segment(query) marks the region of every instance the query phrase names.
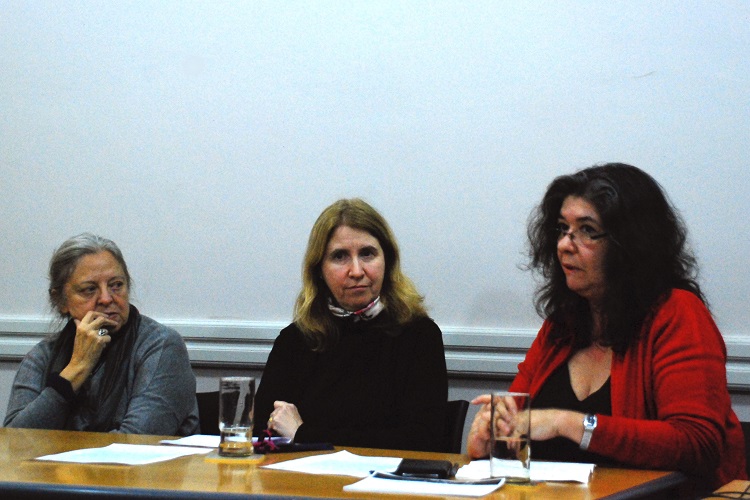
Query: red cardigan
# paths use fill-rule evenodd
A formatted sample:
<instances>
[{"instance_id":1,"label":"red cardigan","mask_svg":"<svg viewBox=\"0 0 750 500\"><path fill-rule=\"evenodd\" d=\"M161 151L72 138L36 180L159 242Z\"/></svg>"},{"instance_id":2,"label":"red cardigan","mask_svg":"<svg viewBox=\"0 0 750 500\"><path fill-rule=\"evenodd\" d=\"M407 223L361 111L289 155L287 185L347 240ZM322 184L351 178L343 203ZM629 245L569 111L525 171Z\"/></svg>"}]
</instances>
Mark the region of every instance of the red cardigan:
<instances>
[{"instance_id":1,"label":"red cardigan","mask_svg":"<svg viewBox=\"0 0 750 500\"><path fill-rule=\"evenodd\" d=\"M743 431L731 405L726 376L726 348L721 335L708 310L694 294L681 290L673 290L670 297L660 307L635 344L623 355L614 355L611 368L612 416L598 415L598 424L590 442L589 451L611 458L627 466L655 469L679 470L692 476L698 476L703 483L713 489L735 479L746 479ZM547 320L530 348L511 387L513 391L530 392L533 400L550 375L574 353L572 347L561 342L556 345L548 338L553 325Z\"/></svg>"}]
</instances>

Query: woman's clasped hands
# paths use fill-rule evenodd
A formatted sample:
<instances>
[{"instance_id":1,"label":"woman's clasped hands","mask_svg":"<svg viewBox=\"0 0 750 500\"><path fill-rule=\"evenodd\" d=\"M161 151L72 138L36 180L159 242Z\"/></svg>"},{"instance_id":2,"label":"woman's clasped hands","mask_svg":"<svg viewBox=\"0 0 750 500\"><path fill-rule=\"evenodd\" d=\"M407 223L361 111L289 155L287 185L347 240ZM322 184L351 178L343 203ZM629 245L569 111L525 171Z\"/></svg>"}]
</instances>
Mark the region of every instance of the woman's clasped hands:
<instances>
[{"instance_id":1,"label":"woman's clasped hands","mask_svg":"<svg viewBox=\"0 0 750 500\"><path fill-rule=\"evenodd\" d=\"M267 425L268 429L274 431L279 435L293 440L298 428L304 423L295 404L282 401L274 401L274 409L271 413Z\"/></svg>"},{"instance_id":2,"label":"woman's clasped hands","mask_svg":"<svg viewBox=\"0 0 750 500\"><path fill-rule=\"evenodd\" d=\"M496 399L493 413L491 394L485 394L473 399L472 404L481 406L473 421L468 437L467 452L471 458L484 458L490 454L492 444L491 423L494 417L496 436L519 437L525 434L533 440L541 441L550 439L566 434L559 431L561 424L570 415L575 422L577 417L571 416L574 412L552 409L524 410L529 412L529 418L517 418L523 414L519 411L513 398L508 396Z\"/></svg>"}]
</instances>

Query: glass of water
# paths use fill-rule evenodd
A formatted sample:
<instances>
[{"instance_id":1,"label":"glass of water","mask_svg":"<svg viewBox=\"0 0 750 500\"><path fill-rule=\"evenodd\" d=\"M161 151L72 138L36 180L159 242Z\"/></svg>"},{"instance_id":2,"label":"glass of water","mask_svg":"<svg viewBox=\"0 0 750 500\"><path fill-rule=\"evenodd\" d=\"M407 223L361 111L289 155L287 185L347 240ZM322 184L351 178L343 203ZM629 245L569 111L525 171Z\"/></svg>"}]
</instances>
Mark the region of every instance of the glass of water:
<instances>
[{"instance_id":1,"label":"glass of water","mask_svg":"<svg viewBox=\"0 0 750 500\"><path fill-rule=\"evenodd\" d=\"M221 377L220 382L219 423L220 436L219 455L238 457L249 456L253 454L252 436L253 428L253 409L255 393L255 379L251 377Z\"/></svg>"},{"instance_id":2,"label":"glass of water","mask_svg":"<svg viewBox=\"0 0 750 500\"><path fill-rule=\"evenodd\" d=\"M528 393L494 392L491 395L491 411L490 428L492 443L490 459L490 472L492 477L503 477L509 482L529 482L530 478L531 453L530 446L530 398Z\"/></svg>"}]
</instances>

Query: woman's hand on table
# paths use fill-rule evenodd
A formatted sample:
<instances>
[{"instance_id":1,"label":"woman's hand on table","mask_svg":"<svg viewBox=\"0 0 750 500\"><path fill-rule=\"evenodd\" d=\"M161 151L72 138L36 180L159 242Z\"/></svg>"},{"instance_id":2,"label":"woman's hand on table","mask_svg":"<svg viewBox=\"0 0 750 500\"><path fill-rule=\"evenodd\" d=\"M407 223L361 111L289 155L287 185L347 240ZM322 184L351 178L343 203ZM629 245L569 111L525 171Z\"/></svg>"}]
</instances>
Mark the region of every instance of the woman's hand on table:
<instances>
[{"instance_id":1,"label":"woman's hand on table","mask_svg":"<svg viewBox=\"0 0 750 500\"><path fill-rule=\"evenodd\" d=\"M282 436L293 440L298 428L302 425L303 421L296 406L293 404L282 401L274 401L274 409L271 413L267 425L269 430L273 430L278 434Z\"/></svg>"}]
</instances>

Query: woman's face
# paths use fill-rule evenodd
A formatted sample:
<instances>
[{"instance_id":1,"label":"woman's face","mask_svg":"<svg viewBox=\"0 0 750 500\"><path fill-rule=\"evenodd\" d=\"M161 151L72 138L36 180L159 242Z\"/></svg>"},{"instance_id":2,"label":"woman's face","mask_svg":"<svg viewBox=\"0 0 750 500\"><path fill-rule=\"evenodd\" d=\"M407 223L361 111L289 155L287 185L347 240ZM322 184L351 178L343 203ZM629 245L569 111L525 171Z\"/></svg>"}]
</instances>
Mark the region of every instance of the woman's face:
<instances>
[{"instance_id":1,"label":"woman's face","mask_svg":"<svg viewBox=\"0 0 750 500\"><path fill-rule=\"evenodd\" d=\"M566 277L567 286L574 292L588 300L590 304L595 305L603 298L606 288L606 280L604 268L604 262L609 241L606 237L587 241L585 235L601 235L605 232L602 226L600 217L594 206L583 198L575 196L569 196L563 201L558 220L558 225L568 233L559 238L557 245L557 255Z\"/></svg>"},{"instance_id":2,"label":"woman's face","mask_svg":"<svg viewBox=\"0 0 750 500\"><path fill-rule=\"evenodd\" d=\"M106 317L113 325L111 332L119 331L128 320L129 312L129 290L127 278L122 267L110 252L103 251L98 253L85 255L81 257L73 273L63 288L64 300L64 305L61 309L61 313L68 314L75 319L81 320L89 311L94 311L94 317Z\"/></svg>"},{"instance_id":3,"label":"woman's face","mask_svg":"<svg viewBox=\"0 0 750 500\"><path fill-rule=\"evenodd\" d=\"M322 263L322 271L323 279L338 305L349 311L356 311L363 308L379 296L383 284L385 269L385 258L379 241L368 232L352 228L348 226L339 226L334 231L327 244Z\"/></svg>"}]
</instances>

